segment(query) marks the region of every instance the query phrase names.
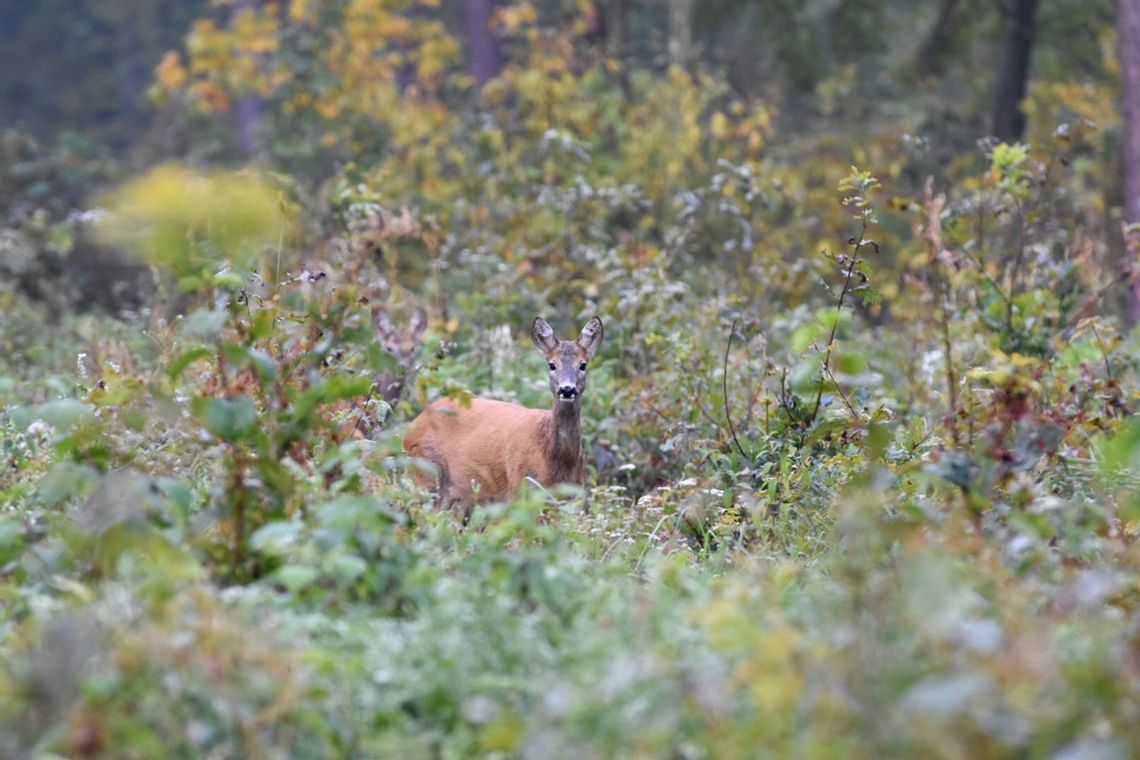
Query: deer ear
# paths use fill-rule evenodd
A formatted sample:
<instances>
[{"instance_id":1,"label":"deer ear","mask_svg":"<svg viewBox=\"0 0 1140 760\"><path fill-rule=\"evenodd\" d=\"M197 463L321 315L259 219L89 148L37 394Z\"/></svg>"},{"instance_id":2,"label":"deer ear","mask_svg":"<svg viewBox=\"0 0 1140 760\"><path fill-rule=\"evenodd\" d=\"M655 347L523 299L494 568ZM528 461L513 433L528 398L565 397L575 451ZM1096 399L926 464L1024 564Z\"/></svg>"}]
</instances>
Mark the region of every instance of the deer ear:
<instances>
[{"instance_id":1,"label":"deer ear","mask_svg":"<svg viewBox=\"0 0 1140 760\"><path fill-rule=\"evenodd\" d=\"M597 316L593 316L584 327L577 341L580 346L587 352L587 359L592 358L601 342L604 334L602 322Z\"/></svg>"},{"instance_id":2,"label":"deer ear","mask_svg":"<svg viewBox=\"0 0 1140 760\"><path fill-rule=\"evenodd\" d=\"M558 343L557 339L552 328L545 320L537 316L532 325L532 339L535 345L544 353L548 353L554 350Z\"/></svg>"}]
</instances>

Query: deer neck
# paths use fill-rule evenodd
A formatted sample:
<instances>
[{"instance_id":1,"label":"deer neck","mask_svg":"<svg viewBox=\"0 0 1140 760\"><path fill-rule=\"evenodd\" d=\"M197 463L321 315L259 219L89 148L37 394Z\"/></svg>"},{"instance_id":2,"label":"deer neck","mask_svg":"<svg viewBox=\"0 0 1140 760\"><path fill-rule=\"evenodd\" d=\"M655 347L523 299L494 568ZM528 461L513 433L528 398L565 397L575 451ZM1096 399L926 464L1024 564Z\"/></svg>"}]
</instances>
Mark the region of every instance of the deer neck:
<instances>
[{"instance_id":1,"label":"deer neck","mask_svg":"<svg viewBox=\"0 0 1140 760\"><path fill-rule=\"evenodd\" d=\"M563 464L571 464L576 462L581 453L580 400L568 403L555 399L551 415L551 424L549 436L547 442L547 449L553 461Z\"/></svg>"}]
</instances>

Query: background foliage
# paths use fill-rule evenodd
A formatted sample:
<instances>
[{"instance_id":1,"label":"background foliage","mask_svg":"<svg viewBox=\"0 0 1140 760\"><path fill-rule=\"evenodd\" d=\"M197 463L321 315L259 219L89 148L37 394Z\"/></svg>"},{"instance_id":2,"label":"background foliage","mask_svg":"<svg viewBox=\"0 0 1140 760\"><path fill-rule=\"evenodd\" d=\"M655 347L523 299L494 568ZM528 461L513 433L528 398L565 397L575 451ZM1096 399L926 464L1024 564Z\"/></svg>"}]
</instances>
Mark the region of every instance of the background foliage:
<instances>
[{"instance_id":1,"label":"background foliage","mask_svg":"<svg viewBox=\"0 0 1140 760\"><path fill-rule=\"evenodd\" d=\"M1023 140L987 137L1002 17L988 2L733 2L603 2L491 3L492 27L472 28L460 5L419 0L241 2L143 3L111 13L98 3L4 9L1 28L99 41L67 48L77 68L27 49L28 72L1 65L7 126L0 140L0 434L0 756L595 757L911 756L1128 757L1139 751L1140 429L1135 335L1118 316L1128 274L1119 159L1118 73L1112 3L1043 2L1037 20ZM542 407L549 402L540 360L524 338L535 313L570 335L593 313L607 326L583 406L594 510L583 515L574 496L528 488L513 503L482 508L465 529L414 487L398 441L407 422L431 397L479 394ZM489 78L467 55L486 34L499 58Z\"/></svg>"}]
</instances>

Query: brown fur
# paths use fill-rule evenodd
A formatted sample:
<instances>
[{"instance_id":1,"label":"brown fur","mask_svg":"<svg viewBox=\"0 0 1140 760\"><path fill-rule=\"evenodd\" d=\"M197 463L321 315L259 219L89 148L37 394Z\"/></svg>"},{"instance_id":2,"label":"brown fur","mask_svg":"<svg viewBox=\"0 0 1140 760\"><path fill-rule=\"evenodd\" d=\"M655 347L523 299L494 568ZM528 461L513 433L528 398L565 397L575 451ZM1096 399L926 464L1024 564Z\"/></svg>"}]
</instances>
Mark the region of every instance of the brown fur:
<instances>
[{"instance_id":1,"label":"brown fur","mask_svg":"<svg viewBox=\"0 0 1140 760\"><path fill-rule=\"evenodd\" d=\"M438 478L416 474L418 484L437 489L439 506L446 508L462 507L466 516L476 504L504 501L514 496L523 480L530 476L545 487L561 483L586 484L580 425L581 395L585 388L585 369L578 369L589 361L601 340L601 322L594 317L577 341L558 341L546 323L537 319L532 333L536 344L555 368L551 370L552 410L540 410L495 400L476 398L466 407L449 399L438 399L414 420L404 438L404 448L410 455L432 462L438 469ZM560 400L558 391L572 386L577 389L573 400Z\"/></svg>"},{"instance_id":2,"label":"brown fur","mask_svg":"<svg viewBox=\"0 0 1140 760\"><path fill-rule=\"evenodd\" d=\"M442 399L434 403L414 421L404 439L404 446L408 453L431 462L441 471L438 483L421 475L418 479L421 485L439 488L441 506L450 507L457 501L466 506L505 500L514 495L523 480L529 476L546 486L561 482L580 482L583 469L580 439L577 451L559 453L556 459L551 412L488 399L475 398L466 409L450 399ZM489 431L494 431L493 440L488 440Z\"/></svg>"}]
</instances>

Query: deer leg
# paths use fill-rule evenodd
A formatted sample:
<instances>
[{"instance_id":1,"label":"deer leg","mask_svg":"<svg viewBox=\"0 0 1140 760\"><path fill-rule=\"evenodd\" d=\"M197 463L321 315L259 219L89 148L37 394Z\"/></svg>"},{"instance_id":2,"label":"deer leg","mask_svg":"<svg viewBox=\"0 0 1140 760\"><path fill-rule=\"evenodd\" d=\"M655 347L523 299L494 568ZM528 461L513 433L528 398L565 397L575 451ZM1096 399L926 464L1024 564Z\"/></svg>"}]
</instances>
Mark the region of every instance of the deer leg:
<instances>
[{"instance_id":1,"label":"deer leg","mask_svg":"<svg viewBox=\"0 0 1140 760\"><path fill-rule=\"evenodd\" d=\"M473 511L473 506L458 495L450 491L446 493L441 492L436 502L437 508L451 512L454 516L460 520L463 527L468 524Z\"/></svg>"}]
</instances>

